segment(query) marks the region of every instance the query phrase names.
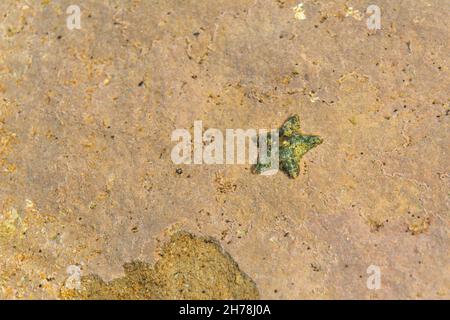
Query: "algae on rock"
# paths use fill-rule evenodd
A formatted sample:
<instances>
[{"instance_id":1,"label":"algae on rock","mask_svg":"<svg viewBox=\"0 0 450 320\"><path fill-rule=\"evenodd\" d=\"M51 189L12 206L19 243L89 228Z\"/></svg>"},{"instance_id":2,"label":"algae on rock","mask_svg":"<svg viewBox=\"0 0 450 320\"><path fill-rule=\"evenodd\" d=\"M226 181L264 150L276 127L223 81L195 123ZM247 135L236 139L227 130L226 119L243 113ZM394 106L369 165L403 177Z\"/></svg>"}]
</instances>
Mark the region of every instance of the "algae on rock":
<instances>
[{"instance_id":1,"label":"algae on rock","mask_svg":"<svg viewBox=\"0 0 450 320\"><path fill-rule=\"evenodd\" d=\"M256 299L260 297L255 284L248 276L241 271L236 263L215 241L208 238L197 237L189 233L181 232L172 236L171 240L162 248L161 257L153 266L143 262L135 261L124 265L125 276L108 282L103 281L98 275L82 276L80 290L63 287L60 292L63 299L181 299Z\"/></svg>"}]
</instances>

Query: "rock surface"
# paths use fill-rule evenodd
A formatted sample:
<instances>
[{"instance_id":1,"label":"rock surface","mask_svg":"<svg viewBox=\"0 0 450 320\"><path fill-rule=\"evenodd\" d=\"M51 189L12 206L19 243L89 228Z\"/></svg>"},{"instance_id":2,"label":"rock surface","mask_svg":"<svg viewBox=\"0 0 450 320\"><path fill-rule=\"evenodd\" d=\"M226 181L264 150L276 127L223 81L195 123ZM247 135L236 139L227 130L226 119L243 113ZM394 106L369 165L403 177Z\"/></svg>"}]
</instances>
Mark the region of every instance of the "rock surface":
<instances>
[{"instance_id":1,"label":"rock surface","mask_svg":"<svg viewBox=\"0 0 450 320\"><path fill-rule=\"evenodd\" d=\"M142 261L147 269L161 261L157 254L178 230L216 239L257 286L261 299L422 298L449 299L450 279L449 241L450 177L449 37L450 5L447 0L413 1L376 0L381 10L381 30L371 31L366 26L367 1L303 1L303 7L293 0L135 0L60 0L2 0L0 8L0 299L59 298L65 282L76 288L77 276L97 275L100 284L129 279L122 266L133 261ZM202 120L205 128L276 128L292 114L300 114L303 131L320 135L325 143L303 157L300 177L290 180L286 175L260 176L251 174L251 165L176 165L171 161L172 131L179 128L190 129L196 120ZM66 8L76 3L81 8L81 29L68 30ZM367 286L370 265L381 268L381 288L371 291ZM187 297L176 292L159 292L166 297ZM202 297L202 289L197 288L195 297Z\"/></svg>"},{"instance_id":2,"label":"rock surface","mask_svg":"<svg viewBox=\"0 0 450 320\"><path fill-rule=\"evenodd\" d=\"M249 299L258 299L259 295L255 284L244 274L239 270L237 265L228 254L224 253L220 246L212 240L199 238L186 233L178 233L173 235L169 243L165 245L160 254L161 258L156 263L154 267L142 262L132 262L124 265L125 277L115 279L106 284L100 277L93 275L80 277L79 282L76 286L64 286L61 291L61 297L68 299L186 299L190 300L209 299L223 299L227 300L234 299L242 300Z\"/></svg>"}]
</instances>

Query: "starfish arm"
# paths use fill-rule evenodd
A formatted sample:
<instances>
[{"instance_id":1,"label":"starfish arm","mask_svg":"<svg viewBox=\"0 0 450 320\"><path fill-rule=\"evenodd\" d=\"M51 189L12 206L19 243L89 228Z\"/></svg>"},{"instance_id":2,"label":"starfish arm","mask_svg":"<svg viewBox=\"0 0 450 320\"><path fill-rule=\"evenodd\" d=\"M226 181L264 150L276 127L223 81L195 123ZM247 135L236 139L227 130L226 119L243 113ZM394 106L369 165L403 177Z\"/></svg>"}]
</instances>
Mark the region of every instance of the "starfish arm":
<instances>
[{"instance_id":1,"label":"starfish arm","mask_svg":"<svg viewBox=\"0 0 450 320\"><path fill-rule=\"evenodd\" d=\"M302 137L305 142L313 147L314 147L322 143L323 141L324 140L320 137L316 135L302 135Z\"/></svg>"},{"instance_id":2,"label":"starfish arm","mask_svg":"<svg viewBox=\"0 0 450 320\"><path fill-rule=\"evenodd\" d=\"M296 150L296 152L295 152L297 156L301 156L324 141L319 136L309 135L293 135L289 140L290 146Z\"/></svg>"},{"instance_id":3,"label":"starfish arm","mask_svg":"<svg viewBox=\"0 0 450 320\"><path fill-rule=\"evenodd\" d=\"M294 115L290 117L289 117L283 125L280 130L280 136L289 137L295 134L300 134L301 125L300 124L300 120L298 115Z\"/></svg>"},{"instance_id":4,"label":"starfish arm","mask_svg":"<svg viewBox=\"0 0 450 320\"><path fill-rule=\"evenodd\" d=\"M284 159L280 164L283 171L288 174L291 178L295 178L299 175L300 171L300 168L299 163L293 156L292 158Z\"/></svg>"},{"instance_id":5,"label":"starfish arm","mask_svg":"<svg viewBox=\"0 0 450 320\"><path fill-rule=\"evenodd\" d=\"M257 164L253 166L253 170L251 170L255 173L260 174L269 169L272 168L272 167L271 163L266 164L258 163Z\"/></svg>"}]
</instances>

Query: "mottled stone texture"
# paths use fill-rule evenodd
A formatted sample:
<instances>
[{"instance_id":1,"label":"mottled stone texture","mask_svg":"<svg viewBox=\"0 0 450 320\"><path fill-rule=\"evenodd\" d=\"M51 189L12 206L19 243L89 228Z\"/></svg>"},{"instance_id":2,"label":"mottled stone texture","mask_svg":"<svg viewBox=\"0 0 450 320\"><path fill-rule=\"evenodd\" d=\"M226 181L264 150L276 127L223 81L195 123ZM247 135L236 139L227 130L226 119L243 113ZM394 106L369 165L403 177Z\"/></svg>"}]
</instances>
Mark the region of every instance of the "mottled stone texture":
<instances>
[{"instance_id":1,"label":"mottled stone texture","mask_svg":"<svg viewBox=\"0 0 450 320\"><path fill-rule=\"evenodd\" d=\"M72 288L62 287L61 297L67 299L112 299L116 300L125 299L187 299L191 300L208 299L222 299L226 300L235 299L241 300L258 299L259 295L255 283L239 270L237 265L213 239L199 238L187 233L179 232L172 236L170 242L165 245L160 254L161 258L156 262L154 267L142 262L136 261L124 265L125 277L117 278L107 283L95 274L81 277L78 284Z\"/></svg>"},{"instance_id":2,"label":"mottled stone texture","mask_svg":"<svg viewBox=\"0 0 450 320\"><path fill-rule=\"evenodd\" d=\"M449 244L450 175L449 38L450 4L448 0L304 1L305 20L297 20L292 8L299 3L291 0L130 0L126 1L70 0L1 0L0 11L0 299L58 298L70 271L77 265L83 275L97 274L104 282L124 278L123 264L140 260L152 266L159 259L157 252L175 231L182 230L216 239L257 286L261 299L325 298L450 298ZM251 174L251 165L174 165L171 160L171 132L177 128L191 128L195 120L202 120L205 128L277 128L292 114L299 114L303 132L321 135L324 144L303 156L300 176L294 180L281 173L270 177ZM382 30L368 31L363 14L369 4L377 4L382 10ZM72 3L81 6L81 30L66 29L66 8ZM366 270L371 264L381 267L381 290L368 290Z\"/></svg>"}]
</instances>

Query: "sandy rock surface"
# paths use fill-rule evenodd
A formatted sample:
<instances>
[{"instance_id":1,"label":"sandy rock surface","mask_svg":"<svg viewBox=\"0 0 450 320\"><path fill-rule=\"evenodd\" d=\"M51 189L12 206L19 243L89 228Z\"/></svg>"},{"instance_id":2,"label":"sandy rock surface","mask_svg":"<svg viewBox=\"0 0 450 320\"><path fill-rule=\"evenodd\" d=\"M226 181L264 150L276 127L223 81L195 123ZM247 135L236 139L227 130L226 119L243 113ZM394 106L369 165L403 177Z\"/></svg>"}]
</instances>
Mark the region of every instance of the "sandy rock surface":
<instances>
[{"instance_id":1,"label":"sandy rock surface","mask_svg":"<svg viewBox=\"0 0 450 320\"><path fill-rule=\"evenodd\" d=\"M61 298L62 289L76 289L84 275L108 284L127 277L122 266L141 260L149 268L162 258L158 254L178 231L214 239L223 255L212 261L229 261L232 275L241 275L249 286L236 291L266 299L421 298L450 299L449 229L450 215L450 63L450 3L446 0L304 1L300 11L296 0L101 0L48 0L28 1L2 0L0 6L0 299ZM195 121L201 120L205 128L279 128L291 114L299 114L303 132L320 135L324 142L302 158L300 176L294 180L281 172L270 177L252 174L251 165L175 165L171 159L173 129L191 129ZM365 10L371 3L381 7L381 30L368 30ZM68 30L66 8L75 4L81 8L81 29ZM375 291L367 288L369 266L379 267L382 287ZM220 283L221 288L234 288L235 277L229 284ZM202 288L196 282L192 289L201 297ZM171 268L190 274L187 265Z\"/></svg>"}]
</instances>

